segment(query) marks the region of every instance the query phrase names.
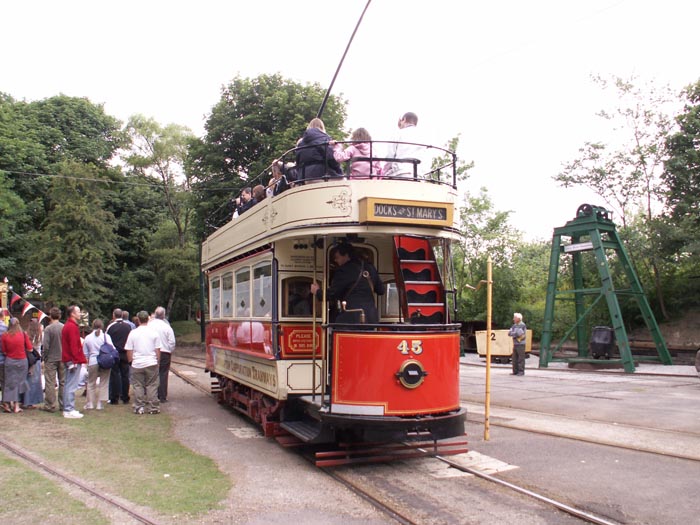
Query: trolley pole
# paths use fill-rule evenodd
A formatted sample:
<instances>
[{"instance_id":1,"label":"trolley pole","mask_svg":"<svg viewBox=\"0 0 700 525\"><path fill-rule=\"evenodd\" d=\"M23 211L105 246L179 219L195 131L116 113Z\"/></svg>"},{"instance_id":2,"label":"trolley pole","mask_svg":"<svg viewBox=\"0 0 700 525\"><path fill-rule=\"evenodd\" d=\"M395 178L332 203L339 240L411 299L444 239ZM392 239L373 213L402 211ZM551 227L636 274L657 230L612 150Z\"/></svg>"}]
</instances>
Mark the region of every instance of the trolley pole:
<instances>
[{"instance_id":1,"label":"trolley pole","mask_svg":"<svg viewBox=\"0 0 700 525\"><path fill-rule=\"evenodd\" d=\"M316 330L316 298L314 293L312 299L312 399L315 403L316 395L316 355L317 351ZM317 237L313 236L313 267L312 282L316 284L317 244ZM321 395L321 405L323 402L323 392ZM325 287L324 289L324 302L325 300Z\"/></svg>"},{"instance_id":2,"label":"trolley pole","mask_svg":"<svg viewBox=\"0 0 700 525\"><path fill-rule=\"evenodd\" d=\"M487 260L487 312L486 321L487 325L486 334L486 369L485 392L485 407L484 430L484 440L488 441L490 438L489 432L490 428L490 390L491 368L491 351L492 319L492 259L490 255Z\"/></svg>"}]
</instances>

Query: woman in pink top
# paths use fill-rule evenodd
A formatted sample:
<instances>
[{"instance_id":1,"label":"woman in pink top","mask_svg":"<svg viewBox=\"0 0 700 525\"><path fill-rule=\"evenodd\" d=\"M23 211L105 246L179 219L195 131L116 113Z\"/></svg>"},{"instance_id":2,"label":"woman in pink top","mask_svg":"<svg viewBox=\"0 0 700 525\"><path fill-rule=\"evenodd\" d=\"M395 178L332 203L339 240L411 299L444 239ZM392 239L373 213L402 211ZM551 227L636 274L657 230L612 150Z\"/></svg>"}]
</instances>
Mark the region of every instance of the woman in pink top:
<instances>
[{"instance_id":1,"label":"woman in pink top","mask_svg":"<svg viewBox=\"0 0 700 525\"><path fill-rule=\"evenodd\" d=\"M343 150L342 144L335 144L334 157L339 163L347 161L356 157L361 157L370 158L370 149L371 136L365 128L357 128L351 135L350 140L355 142ZM357 161L351 163L350 177L361 177L365 178L370 176L370 161ZM377 177L380 173L380 163L377 161L372 161L371 166L371 175ZM372 151L373 156L376 156L376 152Z\"/></svg>"}]
</instances>

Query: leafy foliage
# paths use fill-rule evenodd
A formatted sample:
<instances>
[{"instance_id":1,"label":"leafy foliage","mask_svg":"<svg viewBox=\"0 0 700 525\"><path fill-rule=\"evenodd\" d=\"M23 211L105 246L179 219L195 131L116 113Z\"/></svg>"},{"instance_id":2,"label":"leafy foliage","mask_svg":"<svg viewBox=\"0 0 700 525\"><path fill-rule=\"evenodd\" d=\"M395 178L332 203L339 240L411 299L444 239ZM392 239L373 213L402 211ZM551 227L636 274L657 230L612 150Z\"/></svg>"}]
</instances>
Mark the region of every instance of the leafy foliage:
<instances>
[{"instance_id":1,"label":"leafy foliage","mask_svg":"<svg viewBox=\"0 0 700 525\"><path fill-rule=\"evenodd\" d=\"M488 258L492 259L494 285L493 290L493 321L500 324L507 323L512 307L519 297L521 284L514 280L512 261L518 249L519 235L508 223L509 212L500 212L495 210L486 188L482 188L477 196L466 194L460 212L461 221L464 238L455 252L454 261L457 288L460 294L459 309L459 318L466 320L486 320L485 286L476 292L470 290L469 286L476 287L479 282L486 279Z\"/></svg>"},{"instance_id":2,"label":"leafy foliage","mask_svg":"<svg viewBox=\"0 0 700 525\"><path fill-rule=\"evenodd\" d=\"M42 263L35 272L46 294L59 304L80 304L88 311L98 312L103 297L107 295L106 276L114 267L115 240L113 215L105 209L98 185L93 182L98 176L97 168L75 162L64 162L61 167L61 173L71 178L55 178L51 186L51 208L47 216L45 227L37 234L36 256Z\"/></svg>"},{"instance_id":3,"label":"leafy foliage","mask_svg":"<svg viewBox=\"0 0 700 525\"><path fill-rule=\"evenodd\" d=\"M636 79L625 80L614 76L613 83L622 105L611 111L603 110L597 114L609 123L611 132L617 135L620 143L612 148L602 142L587 142L580 150L581 156L568 163L562 172L553 178L565 187L584 185L596 192L621 218L623 231L629 222L640 211L644 213L646 244L639 252L629 252L634 261L646 258L651 272L660 312L665 318L669 317L663 292L661 265L657 252L650 249L653 243L655 218L661 211L664 194L664 181L661 175L666 157L666 139L672 128L673 122L669 114L673 100L668 87L658 88L652 84L640 89L634 83ZM604 89L609 88L609 82L601 77L593 78Z\"/></svg>"},{"instance_id":4,"label":"leafy foliage","mask_svg":"<svg viewBox=\"0 0 700 525\"><path fill-rule=\"evenodd\" d=\"M203 228L205 223L215 226L220 225L230 214L232 210L229 205L231 198L244 185L267 182L267 170L273 161L294 147L310 120L315 117L326 92L317 84L302 85L276 75L261 75L253 79L236 77L222 90L221 99L214 107L205 125L206 134L203 140L192 142L188 169L199 182L194 186L200 223L199 228ZM331 95L328 100L323 118L327 132L332 136L344 136L342 129L346 115L345 104L340 97Z\"/></svg>"},{"instance_id":5,"label":"leafy foliage","mask_svg":"<svg viewBox=\"0 0 700 525\"><path fill-rule=\"evenodd\" d=\"M666 143L669 155L665 166L664 179L668 186L667 206L670 212L669 221L679 227L684 234L678 237L681 245L677 246L678 251L697 255L700 251L700 203L698 197L698 188L700 188L700 80L684 90L686 101L684 110L676 119L680 130L669 137Z\"/></svg>"}]
</instances>

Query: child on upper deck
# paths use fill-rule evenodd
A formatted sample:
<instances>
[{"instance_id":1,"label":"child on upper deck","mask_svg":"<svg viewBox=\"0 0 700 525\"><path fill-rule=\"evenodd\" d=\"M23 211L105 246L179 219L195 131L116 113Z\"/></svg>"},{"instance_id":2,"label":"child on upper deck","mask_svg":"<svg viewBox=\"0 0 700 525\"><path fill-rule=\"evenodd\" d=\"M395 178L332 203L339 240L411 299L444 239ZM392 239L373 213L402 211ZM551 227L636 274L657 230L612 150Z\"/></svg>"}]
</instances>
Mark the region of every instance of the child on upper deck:
<instances>
[{"instance_id":1,"label":"child on upper deck","mask_svg":"<svg viewBox=\"0 0 700 525\"><path fill-rule=\"evenodd\" d=\"M368 131L364 128L360 127L353 131L350 138L351 141L355 142L343 150L342 144L335 143L334 150L334 158L339 162L344 162L356 157L362 157L369 158L373 152L370 144L372 139ZM372 161L371 166L369 161L357 161L351 163L350 177L361 177L365 178L371 175L376 176L380 175L380 163L377 161Z\"/></svg>"}]
</instances>

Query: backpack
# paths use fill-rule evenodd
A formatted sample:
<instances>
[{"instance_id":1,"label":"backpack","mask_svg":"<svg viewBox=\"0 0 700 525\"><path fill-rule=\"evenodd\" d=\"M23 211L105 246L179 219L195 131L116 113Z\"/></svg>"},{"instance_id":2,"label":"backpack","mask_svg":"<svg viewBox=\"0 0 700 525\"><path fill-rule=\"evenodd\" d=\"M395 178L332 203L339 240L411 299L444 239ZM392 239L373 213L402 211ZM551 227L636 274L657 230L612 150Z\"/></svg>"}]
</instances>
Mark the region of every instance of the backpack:
<instances>
[{"instance_id":1,"label":"backpack","mask_svg":"<svg viewBox=\"0 0 700 525\"><path fill-rule=\"evenodd\" d=\"M106 341L106 332L104 338L104 342L100 347L99 352L97 356L97 362L100 368L105 369L111 369L115 364L119 362L119 353L114 346L107 342Z\"/></svg>"}]
</instances>

